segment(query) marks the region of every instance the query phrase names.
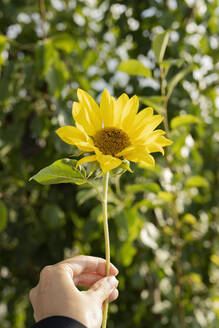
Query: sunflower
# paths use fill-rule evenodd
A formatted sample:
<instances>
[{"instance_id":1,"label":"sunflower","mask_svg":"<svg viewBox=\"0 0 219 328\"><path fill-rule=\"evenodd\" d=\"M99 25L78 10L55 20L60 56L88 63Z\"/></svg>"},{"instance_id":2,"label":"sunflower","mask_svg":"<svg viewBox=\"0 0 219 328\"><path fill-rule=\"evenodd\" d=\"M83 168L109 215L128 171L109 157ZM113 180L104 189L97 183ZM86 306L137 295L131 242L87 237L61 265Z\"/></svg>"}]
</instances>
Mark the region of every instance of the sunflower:
<instances>
[{"instance_id":1,"label":"sunflower","mask_svg":"<svg viewBox=\"0 0 219 328\"><path fill-rule=\"evenodd\" d=\"M86 153L91 153L91 156L86 156L79 160L77 165L89 162L97 161L102 169L103 174L119 166L124 159L134 162L144 163L150 166L155 166L155 160L149 153L158 152L164 153L163 147L170 145L172 142L163 136L165 133L162 129L154 130L162 122L163 117L159 115L153 115L153 109L149 107L138 112L139 102L137 95L129 98L124 92L117 100L110 95L109 91L105 89L101 96L100 107L88 93L78 88L77 93L79 102L73 102L72 114L77 126L64 126L55 131L63 141L76 147Z\"/></svg>"}]
</instances>

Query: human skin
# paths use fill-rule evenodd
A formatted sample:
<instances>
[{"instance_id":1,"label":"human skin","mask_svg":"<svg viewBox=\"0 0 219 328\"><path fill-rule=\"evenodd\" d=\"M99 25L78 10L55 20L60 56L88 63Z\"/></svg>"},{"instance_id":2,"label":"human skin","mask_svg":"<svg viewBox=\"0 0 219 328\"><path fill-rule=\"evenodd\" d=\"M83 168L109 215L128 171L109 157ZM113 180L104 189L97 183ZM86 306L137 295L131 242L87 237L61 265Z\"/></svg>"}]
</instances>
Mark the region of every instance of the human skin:
<instances>
[{"instance_id":1,"label":"human skin","mask_svg":"<svg viewBox=\"0 0 219 328\"><path fill-rule=\"evenodd\" d=\"M106 277L106 260L96 257L79 255L75 257L65 260L54 265L47 266L41 271L39 283L30 291L29 295L34 311L34 318L36 322L48 317L56 315L64 316L72 318L82 323L88 328L100 328L102 321L102 309L104 301L108 298L110 302L114 301L118 296L118 281L115 277L118 273L117 269L114 265L110 264L110 276ZM89 287L87 291L80 291L77 286Z\"/></svg>"}]
</instances>

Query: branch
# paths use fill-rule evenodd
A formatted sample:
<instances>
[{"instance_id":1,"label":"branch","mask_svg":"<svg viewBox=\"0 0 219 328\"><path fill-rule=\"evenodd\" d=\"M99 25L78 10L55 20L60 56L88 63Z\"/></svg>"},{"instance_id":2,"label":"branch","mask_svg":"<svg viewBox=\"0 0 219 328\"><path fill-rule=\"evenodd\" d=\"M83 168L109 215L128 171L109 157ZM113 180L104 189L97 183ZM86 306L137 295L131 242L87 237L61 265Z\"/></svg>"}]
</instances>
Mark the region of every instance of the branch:
<instances>
[{"instance_id":1,"label":"branch","mask_svg":"<svg viewBox=\"0 0 219 328\"><path fill-rule=\"evenodd\" d=\"M46 11L45 4L44 0L40 0L40 8L41 18L42 24L43 40L47 39L46 38Z\"/></svg>"}]
</instances>

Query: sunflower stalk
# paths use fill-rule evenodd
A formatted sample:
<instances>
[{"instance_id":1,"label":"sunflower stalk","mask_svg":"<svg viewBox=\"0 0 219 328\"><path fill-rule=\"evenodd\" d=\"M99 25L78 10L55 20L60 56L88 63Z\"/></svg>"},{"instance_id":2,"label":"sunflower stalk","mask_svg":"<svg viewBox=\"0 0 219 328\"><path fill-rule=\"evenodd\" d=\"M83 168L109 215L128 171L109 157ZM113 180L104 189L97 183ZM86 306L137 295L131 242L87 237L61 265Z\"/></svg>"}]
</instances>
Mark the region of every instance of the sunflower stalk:
<instances>
[{"instance_id":1,"label":"sunflower stalk","mask_svg":"<svg viewBox=\"0 0 219 328\"><path fill-rule=\"evenodd\" d=\"M105 242L105 247L106 267L106 276L109 276L110 264L110 246L109 233L108 222L107 203L108 186L109 178L109 172L107 172L103 177L103 198L102 202L103 214L104 232ZM104 304L103 315L102 328L106 328L108 311L109 303L108 299L107 299Z\"/></svg>"}]
</instances>

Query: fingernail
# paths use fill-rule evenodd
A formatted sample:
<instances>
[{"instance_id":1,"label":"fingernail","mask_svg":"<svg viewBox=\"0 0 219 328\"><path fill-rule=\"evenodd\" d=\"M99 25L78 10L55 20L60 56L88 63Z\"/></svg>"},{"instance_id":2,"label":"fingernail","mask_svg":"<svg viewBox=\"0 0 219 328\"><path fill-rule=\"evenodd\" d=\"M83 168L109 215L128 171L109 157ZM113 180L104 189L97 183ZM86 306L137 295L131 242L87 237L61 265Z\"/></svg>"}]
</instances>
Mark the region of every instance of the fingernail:
<instances>
[{"instance_id":1,"label":"fingernail","mask_svg":"<svg viewBox=\"0 0 219 328\"><path fill-rule=\"evenodd\" d=\"M107 278L107 282L109 283L111 287L115 287L118 283L118 280L114 277L116 276L111 276Z\"/></svg>"},{"instance_id":2,"label":"fingernail","mask_svg":"<svg viewBox=\"0 0 219 328\"><path fill-rule=\"evenodd\" d=\"M118 275L119 271L116 267L114 267L116 272L116 275Z\"/></svg>"}]
</instances>

